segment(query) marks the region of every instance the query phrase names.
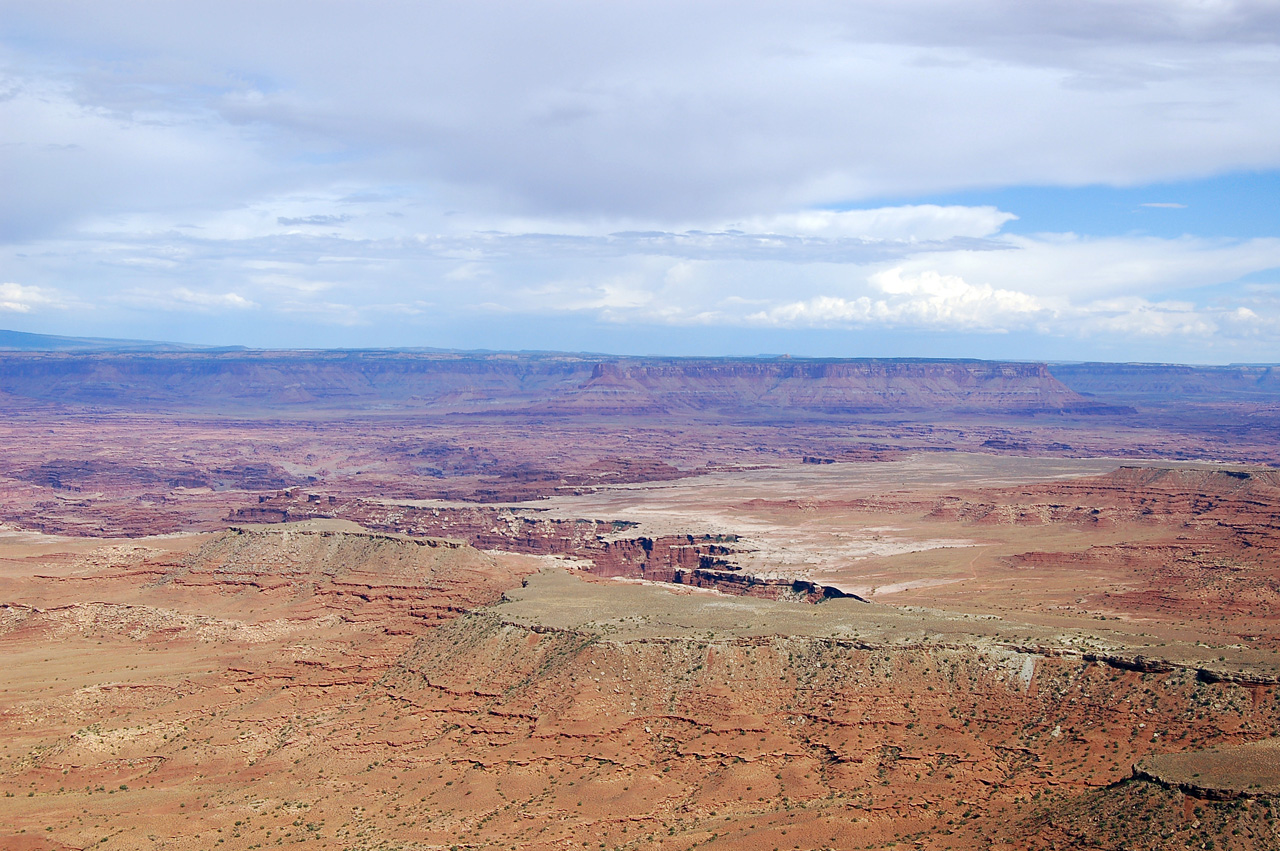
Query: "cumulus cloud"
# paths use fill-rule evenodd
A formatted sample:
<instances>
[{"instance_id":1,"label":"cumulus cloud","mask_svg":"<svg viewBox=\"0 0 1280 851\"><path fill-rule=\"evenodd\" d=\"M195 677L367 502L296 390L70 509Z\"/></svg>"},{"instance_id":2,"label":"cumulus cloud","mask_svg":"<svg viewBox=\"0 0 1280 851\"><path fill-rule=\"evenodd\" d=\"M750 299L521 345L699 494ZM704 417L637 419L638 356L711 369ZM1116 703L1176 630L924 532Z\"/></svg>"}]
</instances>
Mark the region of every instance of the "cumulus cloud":
<instances>
[{"instance_id":1,"label":"cumulus cloud","mask_svg":"<svg viewBox=\"0 0 1280 851\"><path fill-rule=\"evenodd\" d=\"M869 281L881 295L852 298L822 296L776 306L744 317L747 324L819 328L907 327L922 330L1012 331L1034 329L1041 333L1086 339L1103 334L1202 341L1227 332L1245 338L1278 326L1279 313L1264 317L1248 307L1204 305L1174 299L1154 300L1131 296L1079 301L1040 298L1021 292L996 289L988 284L972 285L957 276L930 271L906 276L900 267L871 275Z\"/></svg>"},{"instance_id":2,"label":"cumulus cloud","mask_svg":"<svg viewBox=\"0 0 1280 851\"><path fill-rule=\"evenodd\" d=\"M629 275L579 279L522 293L517 308L532 313L584 313L606 322L638 322L679 326L706 325L798 331L827 329L997 334L1021 332L1082 341L1144 341L1187 359L1190 350L1240 346L1253 339L1270 351L1280 350L1280 303L1267 286L1255 285L1245 294L1224 298L1221 289L1211 302L1159 295L1186 290L1190 282L1221 283L1280 265L1280 246L1269 240L1231 241L1132 237L1097 240L1061 234L1037 237L1010 237L1006 251L937 250L913 253L891 262L808 262L798 274L795 257L745 263L716 258L695 260L651 256L632 264Z\"/></svg>"},{"instance_id":3,"label":"cumulus cloud","mask_svg":"<svg viewBox=\"0 0 1280 851\"><path fill-rule=\"evenodd\" d=\"M1064 234L957 237L941 242L729 232L562 234L454 233L415 239L352 239L333 234L211 239L184 231L159 234L131 244L121 237L50 244L46 254L75 269L95 263L99 282L119 287L123 295L97 302L226 316L253 307L286 323L303 316L323 327L367 327L380 321L495 313L531 317L570 316L617 325L702 326L787 331L848 328L983 334L1024 331L1065 338L1199 341L1249 339L1280 348L1280 298L1263 282L1220 289L1230 282L1280 267L1280 240L1164 239L1138 236L1093 238ZM1198 298L1176 295L1216 285L1220 287ZM414 311L386 305L431 305ZM140 275L153 280L148 288L136 285ZM133 263L137 255L157 262Z\"/></svg>"},{"instance_id":4,"label":"cumulus cloud","mask_svg":"<svg viewBox=\"0 0 1280 851\"><path fill-rule=\"evenodd\" d=\"M987 284L971 285L958 276L938 274L935 270L907 276L900 267L870 275L869 282L881 295L877 297L863 296L853 299L825 296L781 305L746 317L749 323L801 326L864 325L910 326L931 328L1001 330L1024 324L1027 319L1046 312L1046 307L1039 299L1021 292L996 289Z\"/></svg>"}]
</instances>

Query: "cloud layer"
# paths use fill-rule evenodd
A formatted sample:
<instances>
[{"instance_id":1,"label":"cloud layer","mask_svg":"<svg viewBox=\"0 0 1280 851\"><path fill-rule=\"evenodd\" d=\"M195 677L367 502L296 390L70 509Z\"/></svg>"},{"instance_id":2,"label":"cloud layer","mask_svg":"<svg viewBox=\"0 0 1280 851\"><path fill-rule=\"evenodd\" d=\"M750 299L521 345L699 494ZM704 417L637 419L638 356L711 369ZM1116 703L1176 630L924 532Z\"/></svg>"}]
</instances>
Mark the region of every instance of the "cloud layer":
<instances>
[{"instance_id":1,"label":"cloud layer","mask_svg":"<svg viewBox=\"0 0 1280 851\"><path fill-rule=\"evenodd\" d=\"M1020 331L1085 341L1116 333L1194 346L1200 358L1280 359L1274 291L1280 259L1276 239L1162 239L1131 233L1008 234L1019 209L927 201L928 197L975 187L1137 185L1280 165L1280 11L1270 2L951 2L916 0L876 3L443 3L225 2L0 3L6 30L0 44L0 269L0 311L44 327L139 335L187 316L224 342L268 343L263 329L288 327L313 344L364 342L394 314L398 344L431 343L439 326L474 327L476 346L502 346L501 331L484 336L485 316L554 317L621 328L650 325L731 327L761 340L814 328L996 334ZM1186 202L1159 196L1146 205L1175 214ZM579 345L559 335L547 347Z\"/></svg>"}]
</instances>

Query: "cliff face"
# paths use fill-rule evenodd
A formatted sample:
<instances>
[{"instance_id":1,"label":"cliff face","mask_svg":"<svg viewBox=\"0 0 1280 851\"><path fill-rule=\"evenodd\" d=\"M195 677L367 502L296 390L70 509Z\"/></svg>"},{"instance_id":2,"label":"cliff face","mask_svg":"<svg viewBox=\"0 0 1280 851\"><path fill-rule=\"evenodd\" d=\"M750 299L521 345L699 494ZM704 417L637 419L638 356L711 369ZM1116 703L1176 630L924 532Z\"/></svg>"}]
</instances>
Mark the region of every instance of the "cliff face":
<instances>
[{"instance_id":1,"label":"cliff face","mask_svg":"<svg viewBox=\"0 0 1280 851\"><path fill-rule=\"evenodd\" d=\"M285 409L302 406L343 410L375 407L443 412L649 413L705 412L768 413L798 410L830 414L891 410L1028 411L1074 409L1092 405L1053 377L1044 365L969 361L732 359L593 359L577 356L445 355L386 352L182 353L7 353L0 355L0 392L22 400L90 405L168 408L228 407Z\"/></svg>"},{"instance_id":2,"label":"cliff face","mask_svg":"<svg viewBox=\"0 0 1280 851\"><path fill-rule=\"evenodd\" d=\"M959 409L1060 409L1078 406L1083 400L1050 375L1044 365L978 362L854 360L836 361L620 361L596 364L589 380L551 403L555 408L599 407L608 399L635 406L655 405L670 409L703 410L730 409L797 409L833 412L932 408Z\"/></svg>"}]
</instances>

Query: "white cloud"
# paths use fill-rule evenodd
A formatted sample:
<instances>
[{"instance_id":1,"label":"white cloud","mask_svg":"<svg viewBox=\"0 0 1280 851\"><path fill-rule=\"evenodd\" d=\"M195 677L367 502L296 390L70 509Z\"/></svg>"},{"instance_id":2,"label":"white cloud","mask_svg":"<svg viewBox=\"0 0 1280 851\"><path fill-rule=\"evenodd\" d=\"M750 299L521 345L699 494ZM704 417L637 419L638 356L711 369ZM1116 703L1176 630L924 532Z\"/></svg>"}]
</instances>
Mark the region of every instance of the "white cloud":
<instances>
[{"instance_id":1,"label":"white cloud","mask_svg":"<svg viewBox=\"0 0 1280 851\"><path fill-rule=\"evenodd\" d=\"M1070 234L1007 238L1010 248L1004 251L921 251L884 263L796 262L795 258L754 262L724 259L690 260L652 256L631 258L627 275L612 274L594 283L589 277L539 289L522 301L522 309L538 313L586 313L602 321L681 325L712 325L784 329L865 329L994 333L1034 331L1045 336L1096 341L1106 339L1179 341L1175 348L1262 337L1280 345L1280 304L1255 296L1246 306L1239 296L1207 302L1151 295L1208 286L1280 265L1280 243L1272 240L1233 241L1131 237L1087 240Z\"/></svg>"},{"instance_id":2,"label":"white cloud","mask_svg":"<svg viewBox=\"0 0 1280 851\"><path fill-rule=\"evenodd\" d=\"M315 191L355 181L397 189L491 222L516 214L581 221L597 217L658 219L666 230L688 221L736 221L873 197L897 197L977 186L1144 182L1280 165L1280 23L1268 3L1064 2L897 0L708 7L702 4L523 3L518 11L489 4L394 4L376 11L298 2L190 2L170 7L119 1L106 4L8 4L9 30L26 36L0 43L0 60L11 70L0 118L14 167L7 196L14 209L42 210L26 227L65 228L89 216L241 206L262 191ZM278 214L304 222L349 211L315 208Z\"/></svg>"},{"instance_id":3,"label":"white cloud","mask_svg":"<svg viewBox=\"0 0 1280 851\"><path fill-rule=\"evenodd\" d=\"M912 205L843 211L815 210L754 218L728 224L722 230L737 229L751 233L808 236L833 239L854 238L869 240L943 241L959 237L982 238L996 234L1007 222L1017 219L1017 215L989 206L965 206Z\"/></svg>"},{"instance_id":4,"label":"white cloud","mask_svg":"<svg viewBox=\"0 0 1280 851\"><path fill-rule=\"evenodd\" d=\"M257 289L265 289L304 294L316 294L334 289L338 285L332 281L310 279L306 274L312 270L302 263L279 264L292 271L286 272L263 274L249 274L248 281Z\"/></svg>"},{"instance_id":5,"label":"white cloud","mask_svg":"<svg viewBox=\"0 0 1280 851\"><path fill-rule=\"evenodd\" d=\"M241 310L256 308L258 304L234 292L211 292L179 286L163 290L130 289L110 300L135 307L158 309L168 311L196 310L202 312L210 311Z\"/></svg>"},{"instance_id":6,"label":"white cloud","mask_svg":"<svg viewBox=\"0 0 1280 851\"><path fill-rule=\"evenodd\" d=\"M493 312L493 304L510 316L570 316L617 325L704 326L766 330L852 328L973 333L1029 332L1085 340L1165 340L1203 347L1214 340L1253 340L1280 347L1280 301L1266 283L1230 284L1241 277L1280 267L1280 240L1162 239L1142 236L1089 238L1069 234L1001 235L943 243L721 232L617 235L505 234L444 235L428 240L374 240L298 235L212 240L170 232L141 242L80 240L51 244L41 254L73 269L95 265L98 286L110 281L122 295L94 299L90 289L74 294L83 301L218 316L250 309L285 323L305 315L325 327L369 327L391 318L467 316ZM165 258L164 263L134 264L137 255ZM428 303L430 312L384 306ZM142 274L154 282L140 287Z\"/></svg>"},{"instance_id":7,"label":"white cloud","mask_svg":"<svg viewBox=\"0 0 1280 851\"><path fill-rule=\"evenodd\" d=\"M1029 319L1048 314L1050 310L1041 300L1021 292L996 289L987 284L971 285L958 276L941 274L931 271L904 276L902 268L894 268L870 275L869 282L881 296L863 296L853 299L825 296L785 304L747 316L744 321L752 324L819 327L876 325L890 327L910 326L919 328L1001 330L1025 325Z\"/></svg>"},{"instance_id":8,"label":"white cloud","mask_svg":"<svg viewBox=\"0 0 1280 851\"><path fill-rule=\"evenodd\" d=\"M0 283L0 312L27 313L38 307L56 307L63 306L63 302L54 292L42 287L32 286L26 286L11 282Z\"/></svg>"},{"instance_id":9,"label":"white cloud","mask_svg":"<svg viewBox=\"0 0 1280 851\"><path fill-rule=\"evenodd\" d=\"M464 263L444 274L445 280L462 282L475 280L483 278L489 274L489 270L484 264L478 263Z\"/></svg>"},{"instance_id":10,"label":"white cloud","mask_svg":"<svg viewBox=\"0 0 1280 851\"><path fill-rule=\"evenodd\" d=\"M871 275L870 283L891 296L905 297L910 306L908 313L945 320L956 318L971 322L989 323L996 317L1018 316L1038 313L1044 310L1044 306L1039 299L1018 291L994 288L989 284L970 285L958 276L940 274L932 270L913 275L906 274L898 267Z\"/></svg>"},{"instance_id":11,"label":"white cloud","mask_svg":"<svg viewBox=\"0 0 1280 851\"><path fill-rule=\"evenodd\" d=\"M922 254L903 263L904 274L916 274L931 270L947 275L957 275L969 281L982 281L1000 289L1020 290L1037 296L1060 296L1075 299L1155 293L1231 282L1250 274L1280 267L1280 237L1241 240L1183 237L1172 239L1138 236L1084 237L1073 234L1041 234L1033 236L1009 235L1002 239L1013 251L945 251Z\"/></svg>"},{"instance_id":12,"label":"white cloud","mask_svg":"<svg viewBox=\"0 0 1280 851\"><path fill-rule=\"evenodd\" d=\"M1072 312L1082 335L1110 334L1137 335L1144 337L1162 337L1203 338L1216 334L1221 328L1215 319L1228 311L1202 308L1187 302L1172 301L1152 302L1145 299L1129 297L1091 302Z\"/></svg>"},{"instance_id":13,"label":"white cloud","mask_svg":"<svg viewBox=\"0 0 1280 851\"><path fill-rule=\"evenodd\" d=\"M234 292L212 293L195 291L185 288L178 288L171 292L172 297L178 301L199 307L245 309L257 307L256 303Z\"/></svg>"},{"instance_id":14,"label":"white cloud","mask_svg":"<svg viewBox=\"0 0 1280 851\"><path fill-rule=\"evenodd\" d=\"M1066 299L1039 298L1022 292L996 289L987 284L973 286L957 276L932 271L906 276L900 267L873 274L868 281L883 295L852 298L825 296L784 304L746 316L745 323L803 328L844 327L908 327L920 330L1014 331L1033 329L1049 335L1089 339L1103 334L1202 341L1224 334L1239 337L1252 336L1280 327L1280 314L1264 316L1247 307L1204 305L1173 299L1156 300L1127 296L1072 302Z\"/></svg>"}]
</instances>

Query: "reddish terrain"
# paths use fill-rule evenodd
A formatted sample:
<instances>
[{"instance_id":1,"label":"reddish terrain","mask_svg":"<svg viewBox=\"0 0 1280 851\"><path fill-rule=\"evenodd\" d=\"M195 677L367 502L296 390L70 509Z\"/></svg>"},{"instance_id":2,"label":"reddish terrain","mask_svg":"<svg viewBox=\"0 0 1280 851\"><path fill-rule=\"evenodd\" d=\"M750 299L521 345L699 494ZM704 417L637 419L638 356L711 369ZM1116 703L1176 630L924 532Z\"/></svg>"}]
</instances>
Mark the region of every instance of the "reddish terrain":
<instances>
[{"instance_id":1,"label":"reddish terrain","mask_svg":"<svg viewBox=\"0 0 1280 851\"><path fill-rule=\"evenodd\" d=\"M668 360L392 353L170 353L0 354L0 644L9 663L0 678L0 848L252 848L298 843L337 848L765 848L936 847L1266 848L1280 845L1274 814L1280 671L1280 402L1272 369L906 361Z\"/></svg>"}]
</instances>

